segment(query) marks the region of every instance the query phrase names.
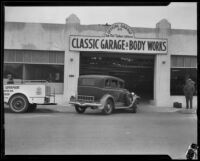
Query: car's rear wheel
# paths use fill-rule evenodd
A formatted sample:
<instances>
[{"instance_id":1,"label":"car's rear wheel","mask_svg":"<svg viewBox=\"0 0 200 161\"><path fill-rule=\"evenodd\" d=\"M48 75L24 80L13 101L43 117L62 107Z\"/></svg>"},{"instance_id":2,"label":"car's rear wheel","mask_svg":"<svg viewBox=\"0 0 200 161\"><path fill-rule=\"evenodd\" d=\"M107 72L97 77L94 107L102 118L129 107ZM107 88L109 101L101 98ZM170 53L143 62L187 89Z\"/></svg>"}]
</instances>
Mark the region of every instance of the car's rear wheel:
<instances>
[{"instance_id":1,"label":"car's rear wheel","mask_svg":"<svg viewBox=\"0 0 200 161\"><path fill-rule=\"evenodd\" d=\"M86 107L82 107L77 105L75 107L76 112L80 114L84 113L86 109Z\"/></svg>"},{"instance_id":2,"label":"car's rear wheel","mask_svg":"<svg viewBox=\"0 0 200 161\"><path fill-rule=\"evenodd\" d=\"M105 102L104 109L101 111L105 114L108 115L112 113L114 109L114 104L112 100L111 99L107 99L106 104Z\"/></svg>"}]
</instances>

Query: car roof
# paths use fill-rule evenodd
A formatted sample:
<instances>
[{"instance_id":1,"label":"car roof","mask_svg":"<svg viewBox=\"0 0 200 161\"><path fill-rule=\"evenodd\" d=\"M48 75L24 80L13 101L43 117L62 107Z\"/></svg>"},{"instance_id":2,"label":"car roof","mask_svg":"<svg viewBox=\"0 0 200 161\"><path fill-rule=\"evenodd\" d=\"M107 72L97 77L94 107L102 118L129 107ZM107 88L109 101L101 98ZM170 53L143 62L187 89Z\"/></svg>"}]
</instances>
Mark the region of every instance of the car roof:
<instances>
[{"instance_id":1,"label":"car roof","mask_svg":"<svg viewBox=\"0 0 200 161\"><path fill-rule=\"evenodd\" d=\"M116 79L123 82L125 81L119 78L114 76L104 75L80 75L79 78L93 78L106 79L111 78L112 79Z\"/></svg>"}]
</instances>

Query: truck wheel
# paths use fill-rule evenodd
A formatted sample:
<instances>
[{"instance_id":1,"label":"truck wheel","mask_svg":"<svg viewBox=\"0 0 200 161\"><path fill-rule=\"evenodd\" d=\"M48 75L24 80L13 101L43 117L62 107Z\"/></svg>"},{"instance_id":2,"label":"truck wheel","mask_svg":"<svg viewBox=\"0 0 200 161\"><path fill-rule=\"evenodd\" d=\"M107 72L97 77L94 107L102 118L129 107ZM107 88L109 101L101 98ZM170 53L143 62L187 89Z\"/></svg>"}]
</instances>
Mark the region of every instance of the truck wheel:
<instances>
[{"instance_id":1,"label":"truck wheel","mask_svg":"<svg viewBox=\"0 0 200 161\"><path fill-rule=\"evenodd\" d=\"M12 112L19 113L27 112L29 105L29 103L27 99L24 95L16 94L18 95L14 95L9 102L9 106Z\"/></svg>"},{"instance_id":2,"label":"truck wheel","mask_svg":"<svg viewBox=\"0 0 200 161\"><path fill-rule=\"evenodd\" d=\"M77 105L75 107L76 112L80 114L84 113L86 109L86 107L82 107Z\"/></svg>"},{"instance_id":3,"label":"truck wheel","mask_svg":"<svg viewBox=\"0 0 200 161\"><path fill-rule=\"evenodd\" d=\"M29 104L28 110L26 111L31 112L32 112L36 110L37 108L37 104Z\"/></svg>"},{"instance_id":4,"label":"truck wheel","mask_svg":"<svg viewBox=\"0 0 200 161\"><path fill-rule=\"evenodd\" d=\"M114 109L114 104L112 100L111 99L107 99L106 104L105 102L104 109L101 111L105 114L108 115L112 113Z\"/></svg>"}]
</instances>

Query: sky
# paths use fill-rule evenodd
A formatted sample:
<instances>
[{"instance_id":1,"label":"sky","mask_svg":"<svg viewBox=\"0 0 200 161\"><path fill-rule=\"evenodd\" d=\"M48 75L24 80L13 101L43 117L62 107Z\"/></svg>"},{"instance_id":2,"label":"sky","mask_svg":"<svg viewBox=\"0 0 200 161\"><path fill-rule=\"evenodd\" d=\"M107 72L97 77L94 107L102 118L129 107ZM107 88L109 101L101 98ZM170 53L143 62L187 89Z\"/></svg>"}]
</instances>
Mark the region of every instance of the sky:
<instances>
[{"instance_id":1,"label":"sky","mask_svg":"<svg viewBox=\"0 0 200 161\"><path fill-rule=\"evenodd\" d=\"M50 7L5 7L5 21L23 22L42 23L53 23L64 24L66 18L73 14L75 14L79 18L82 25L95 24L107 24L105 23L112 24L118 22L126 23L128 25L132 27L141 27L154 28L159 21L164 18L170 22L173 29L188 29L197 30L197 2L186 2L182 3L178 2L174 2L167 6L100 6L102 7L94 6L80 6L74 7L70 6Z\"/></svg>"}]
</instances>

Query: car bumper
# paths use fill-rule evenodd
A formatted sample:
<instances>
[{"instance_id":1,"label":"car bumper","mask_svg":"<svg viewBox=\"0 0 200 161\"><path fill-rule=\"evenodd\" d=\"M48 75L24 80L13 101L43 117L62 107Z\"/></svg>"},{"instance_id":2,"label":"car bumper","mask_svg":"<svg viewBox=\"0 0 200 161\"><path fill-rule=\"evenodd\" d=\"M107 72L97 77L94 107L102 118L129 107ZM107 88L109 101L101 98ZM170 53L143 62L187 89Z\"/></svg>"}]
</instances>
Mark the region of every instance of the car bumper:
<instances>
[{"instance_id":1,"label":"car bumper","mask_svg":"<svg viewBox=\"0 0 200 161\"><path fill-rule=\"evenodd\" d=\"M85 106L92 107L102 107L102 104L93 102L92 103L88 102L83 102L85 103L80 102L70 101L69 104L77 105L83 107L87 107Z\"/></svg>"}]
</instances>

